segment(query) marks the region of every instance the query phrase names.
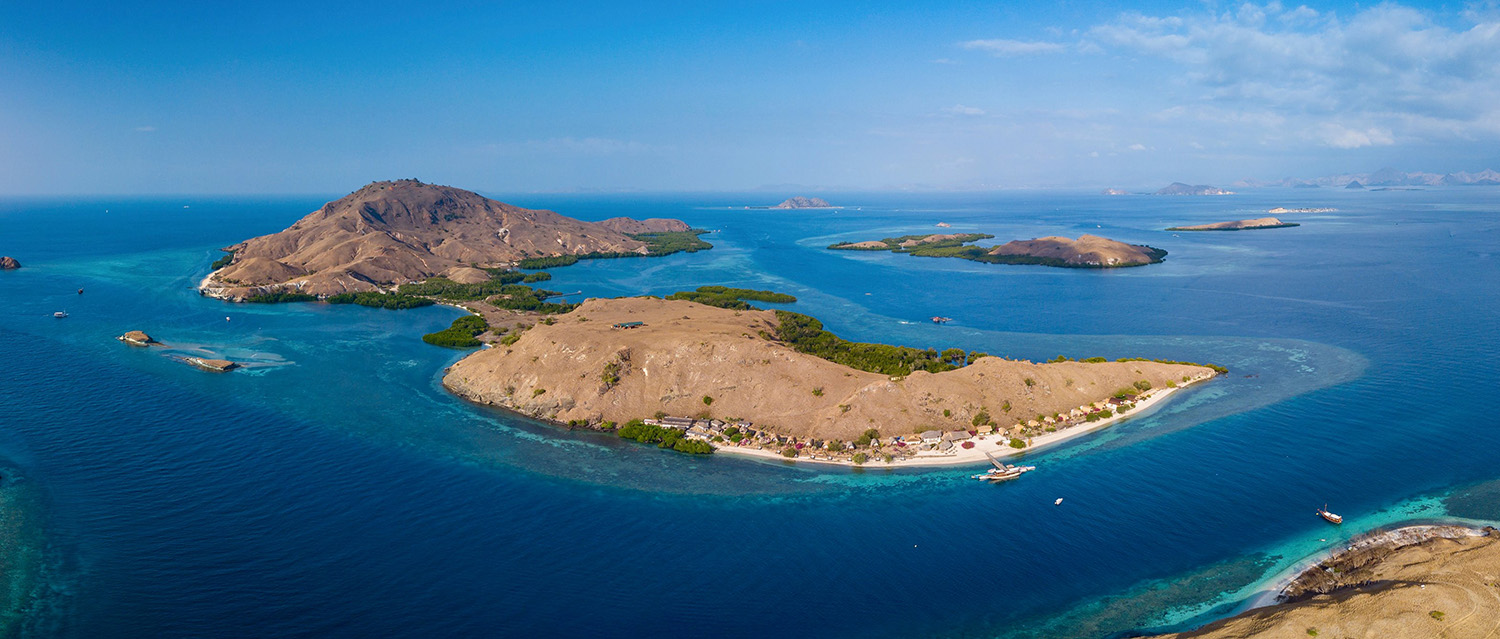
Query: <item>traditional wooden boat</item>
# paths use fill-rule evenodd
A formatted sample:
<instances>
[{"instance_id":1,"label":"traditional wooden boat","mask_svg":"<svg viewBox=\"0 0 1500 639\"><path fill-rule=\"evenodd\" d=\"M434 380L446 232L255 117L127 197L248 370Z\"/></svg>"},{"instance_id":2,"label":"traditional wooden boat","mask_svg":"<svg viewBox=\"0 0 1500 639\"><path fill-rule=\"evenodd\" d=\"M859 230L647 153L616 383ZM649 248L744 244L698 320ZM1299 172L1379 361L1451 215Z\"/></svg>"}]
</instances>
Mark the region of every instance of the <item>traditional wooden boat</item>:
<instances>
[{"instance_id":1,"label":"traditional wooden boat","mask_svg":"<svg viewBox=\"0 0 1500 639\"><path fill-rule=\"evenodd\" d=\"M974 475L970 478L995 483L1015 479L1027 472L1035 470L1035 466L1019 466L1004 464L987 452L985 454L994 467L983 473Z\"/></svg>"},{"instance_id":2,"label":"traditional wooden boat","mask_svg":"<svg viewBox=\"0 0 1500 639\"><path fill-rule=\"evenodd\" d=\"M1325 506L1316 511L1318 515L1327 521L1333 524L1341 524L1343 519L1342 516L1338 515L1327 510L1326 503Z\"/></svg>"}]
</instances>

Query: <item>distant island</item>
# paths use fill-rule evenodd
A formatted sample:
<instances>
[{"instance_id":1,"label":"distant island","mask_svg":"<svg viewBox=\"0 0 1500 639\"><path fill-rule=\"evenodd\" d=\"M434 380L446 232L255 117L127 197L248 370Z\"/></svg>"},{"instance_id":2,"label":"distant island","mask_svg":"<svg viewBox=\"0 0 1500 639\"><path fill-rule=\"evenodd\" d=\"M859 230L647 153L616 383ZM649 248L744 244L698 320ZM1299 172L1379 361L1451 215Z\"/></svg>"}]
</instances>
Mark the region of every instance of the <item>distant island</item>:
<instances>
[{"instance_id":1,"label":"distant island","mask_svg":"<svg viewBox=\"0 0 1500 639\"><path fill-rule=\"evenodd\" d=\"M234 301L275 294L318 297L388 291L397 286L440 276L459 283L483 282L510 268L548 268L571 265L581 259L655 256L712 248L698 237L703 233L678 220L616 218L593 224L546 211L518 208L454 187L426 184L416 180L374 182L343 198L329 203L279 233L253 238L225 248L226 255L212 265L213 270L199 285L202 294Z\"/></svg>"},{"instance_id":2,"label":"distant island","mask_svg":"<svg viewBox=\"0 0 1500 639\"><path fill-rule=\"evenodd\" d=\"M800 196L794 196L771 208L782 209L832 208L832 204L821 198L811 198Z\"/></svg>"},{"instance_id":3,"label":"distant island","mask_svg":"<svg viewBox=\"0 0 1500 639\"><path fill-rule=\"evenodd\" d=\"M1102 237L1085 234L1077 240L1056 236L1014 241L994 247L970 246L971 242L995 237L987 233L912 235L857 242L841 242L826 247L833 250L889 251L923 257L952 257L988 263L1038 265L1071 268L1114 268L1139 266L1161 262L1168 253L1164 250L1142 245L1132 245Z\"/></svg>"},{"instance_id":4,"label":"distant island","mask_svg":"<svg viewBox=\"0 0 1500 639\"><path fill-rule=\"evenodd\" d=\"M1280 589L1276 605L1253 609L1190 632L1162 636L1157 639L1244 639L1318 636L1339 637L1480 637L1495 629L1494 621L1500 618L1500 596L1496 595L1495 575L1500 574L1500 530L1454 525L1414 525L1357 537L1335 552L1301 571Z\"/></svg>"},{"instance_id":5,"label":"distant island","mask_svg":"<svg viewBox=\"0 0 1500 639\"><path fill-rule=\"evenodd\" d=\"M444 386L459 396L571 427L612 432L622 437L684 452L717 452L846 464L884 463L902 465L985 463L984 453L1009 454L1081 434L1158 400L1182 386L1212 378L1224 369L1187 363L1094 358L1079 362L1063 358L1043 364L1005 359L957 349L939 350L848 342L826 331L817 319L791 312L751 309L740 298L778 303L794 298L771 292L709 287L664 298L589 299L571 312L531 327L506 344L474 353L451 366L442 377Z\"/></svg>"},{"instance_id":6,"label":"distant island","mask_svg":"<svg viewBox=\"0 0 1500 639\"><path fill-rule=\"evenodd\" d=\"M1389 187L1412 186L1426 187L1443 186L1500 186L1500 172L1490 169L1474 172L1433 173L1429 172L1406 172L1388 167L1369 173L1349 173L1312 178L1287 178L1273 181L1243 180L1235 182L1232 186L1249 188L1270 187L1290 187L1294 188L1323 187L1340 187L1356 190L1368 187Z\"/></svg>"},{"instance_id":7,"label":"distant island","mask_svg":"<svg viewBox=\"0 0 1500 639\"><path fill-rule=\"evenodd\" d=\"M1154 195L1179 196L1233 195L1232 191L1225 190L1217 187L1205 185L1190 185L1178 182L1175 182L1155 192Z\"/></svg>"},{"instance_id":8,"label":"distant island","mask_svg":"<svg viewBox=\"0 0 1500 639\"><path fill-rule=\"evenodd\" d=\"M21 264L15 258L8 256L0 257L0 270L13 270L21 268Z\"/></svg>"},{"instance_id":9,"label":"distant island","mask_svg":"<svg viewBox=\"0 0 1500 639\"><path fill-rule=\"evenodd\" d=\"M1266 212L1276 214L1301 213L1314 213L1337 212L1338 208L1293 208L1275 207Z\"/></svg>"},{"instance_id":10,"label":"distant island","mask_svg":"<svg viewBox=\"0 0 1500 639\"><path fill-rule=\"evenodd\" d=\"M1232 231L1295 227L1300 225L1296 223L1286 223L1273 217L1254 219L1222 222L1209 224L1174 227L1169 227L1166 231Z\"/></svg>"}]
</instances>

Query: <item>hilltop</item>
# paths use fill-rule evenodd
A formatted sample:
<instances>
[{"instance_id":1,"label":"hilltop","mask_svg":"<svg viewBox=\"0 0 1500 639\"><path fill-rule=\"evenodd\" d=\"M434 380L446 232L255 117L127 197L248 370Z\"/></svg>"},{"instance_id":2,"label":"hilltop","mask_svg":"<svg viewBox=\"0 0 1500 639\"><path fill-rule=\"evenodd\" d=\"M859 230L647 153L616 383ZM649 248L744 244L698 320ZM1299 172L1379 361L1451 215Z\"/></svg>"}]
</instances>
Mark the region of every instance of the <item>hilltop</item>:
<instances>
[{"instance_id":1,"label":"hilltop","mask_svg":"<svg viewBox=\"0 0 1500 639\"><path fill-rule=\"evenodd\" d=\"M495 201L466 190L408 180L374 182L303 217L284 231L243 241L225 249L229 254L199 286L204 294L236 300L262 293L285 290L320 296L381 290L399 284L445 274L461 281L483 281L489 277L480 267L506 267L524 259L612 255L653 255L651 241L631 234L686 230L688 225L676 220L636 221L621 217L601 223L584 222L549 211L526 209Z\"/></svg>"}]
</instances>

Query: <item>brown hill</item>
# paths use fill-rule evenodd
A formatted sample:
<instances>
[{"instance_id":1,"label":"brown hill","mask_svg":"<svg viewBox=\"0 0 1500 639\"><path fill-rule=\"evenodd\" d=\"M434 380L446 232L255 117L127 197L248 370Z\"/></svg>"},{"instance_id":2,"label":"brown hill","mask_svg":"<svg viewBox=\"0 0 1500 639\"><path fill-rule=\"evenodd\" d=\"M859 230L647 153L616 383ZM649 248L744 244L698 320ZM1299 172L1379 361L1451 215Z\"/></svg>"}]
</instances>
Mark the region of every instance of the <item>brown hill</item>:
<instances>
[{"instance_id":1,"label":"brown hill","mask_svg":"<svg viewBox=\"0 0 1500 639\"><path fill-rule=\"evenodd\" d=\"M1143 265L1162 261L1165 251L1142 245L1133 245L1093 235L1084 234L1077 241L1064 237L1052 236L1029 240L1016 240L996 247L986 254L993 256L1004 256L1014 258L1032 258L1044 263L1061 266L1094 267L1111 267Z\"/></svg>"},{"instance_id":2,"label":"brown hill","mask_svg":"<svg viewBox=\"0 0 1500 639\"><path fill-rule=\"evenodd\" d=\"M1274 217L1268 217L1255 219L1222 222L1209 224L1186 226L1168 228L1167 231L1229 231L1278 228L1300 226L1295 223L1285 223Z\"/></svg>"},{"instance_id":3,"label":"brown hill","mask_svg":"<svg viewBox=\"0 0 1500 639\"><path fill-rule=\"evenodd\" d=\"M549 211L522 209L465 190L408 180L374 182L311 213L279 233L257 237L229 247L233 260L206 278L199 287L204 294L236 300L266 290L293 289L316 295L375 290L397 284L426 279L462 265L504 266L522 258L610 252L647 252L646 245L609 226L581 221ZM662 227L673 221L651 221L642 225Z\"/></svg>"},{"instance_id":4,"label":"brown hill","mask_svg":"<svg viewBox=\"0 0 1500 639\"><path fill-rule=\"evenodd\" d=\"M887 434L969 428L976 413L986 409L1002 426L1104 400L1121 388L1144 379L1159 389L1186 376L1197 380L1215 375L1209 368L1148 362L1062 363L1037 364L987 356L963 368L940 373L915 372L901 379L859 370L796 351L761 334L773 334L778 320L772 311L734 311L688 302L647 298L591 299L552 325L536 324L509 347L497 346L466 357L447 370L443 385L460 396L552 420L626 421L658 413L744 419L772 432L803 437L853 439L872 426ZM644 322L644 326L621 330L615 323Z\"/></svg>"},{"instance_id":5,"label":"brown hill","mask_svg":"<svg viewBox=\"0 0 1500 639\"><path fill-rule=\"evenodd\" d=\"M1490 528L1485 536L1438 535L1416 544L1385 543L1336 556L1312 568L1318 581L1329 583L1330 591L1299 601L1249 611L1191 632L1162 636L1177 639L1266 639L1316 636L1325 637L1447 637L1456 639L1500 636L1500 535ZM1399 529L1392 533L1410 536L1414 531Z\"/></svg>"}]
</instances>

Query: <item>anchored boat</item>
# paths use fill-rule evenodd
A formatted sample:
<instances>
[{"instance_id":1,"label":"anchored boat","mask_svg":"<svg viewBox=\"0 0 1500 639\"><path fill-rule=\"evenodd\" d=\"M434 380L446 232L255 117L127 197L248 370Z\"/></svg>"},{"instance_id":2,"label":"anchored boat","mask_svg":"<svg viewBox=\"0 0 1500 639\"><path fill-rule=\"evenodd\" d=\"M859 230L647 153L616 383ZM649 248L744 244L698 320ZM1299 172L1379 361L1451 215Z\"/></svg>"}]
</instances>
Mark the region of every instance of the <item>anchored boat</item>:
<instances>
[{"instance_id":1,"label":"anchored boat","mask_svg":"<svg viewBox=\"0 0 1500 639\"><path fill-rule=\"evenodd\" d=\"M1341 524L1343 519L1340 515L1328 511L1325 503L1325 506L1316 511L1318 515L1327 521L1333 524Z\"/></svg>"},{"instance_id":2,"label":"anchored boat","mask_svg":"<svg viewBox=\"0 0 1500 639\"><path fill-rule=\"evenodd\" d=\"M1019 466L1003 464L987 452L985 454L994 467L983 473L974 475L970 478L995 483L1014 479L1027 472L1035 470L1035 466Z\"/></svg>"}]
</instances>

